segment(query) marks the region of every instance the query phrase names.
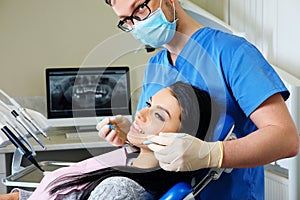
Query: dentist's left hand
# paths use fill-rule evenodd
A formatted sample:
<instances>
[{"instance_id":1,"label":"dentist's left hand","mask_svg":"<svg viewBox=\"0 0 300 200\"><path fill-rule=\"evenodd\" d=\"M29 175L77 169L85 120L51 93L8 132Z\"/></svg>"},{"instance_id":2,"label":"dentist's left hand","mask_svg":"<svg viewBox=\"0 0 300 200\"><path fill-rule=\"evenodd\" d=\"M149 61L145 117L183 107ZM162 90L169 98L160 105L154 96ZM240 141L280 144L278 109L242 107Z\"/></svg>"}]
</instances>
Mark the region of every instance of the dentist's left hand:
<instances>
[{"instance_id":1,"label":"dentist's left hand","mask_svg":"<svg viewBox=\"0 0 300 200\"><path fill-rule=\"evenodd\" d=\"M129 132L131 124L129 120L126 117L119 115L111 117L109 117L105 118L101 121L98 123L96 127L99 132L99 136L102 137L115 146L121 146L125 144L127 137L127 133ZM114 128L112 130L110 125L113 125Z\"/></svg>"}]
</instances>

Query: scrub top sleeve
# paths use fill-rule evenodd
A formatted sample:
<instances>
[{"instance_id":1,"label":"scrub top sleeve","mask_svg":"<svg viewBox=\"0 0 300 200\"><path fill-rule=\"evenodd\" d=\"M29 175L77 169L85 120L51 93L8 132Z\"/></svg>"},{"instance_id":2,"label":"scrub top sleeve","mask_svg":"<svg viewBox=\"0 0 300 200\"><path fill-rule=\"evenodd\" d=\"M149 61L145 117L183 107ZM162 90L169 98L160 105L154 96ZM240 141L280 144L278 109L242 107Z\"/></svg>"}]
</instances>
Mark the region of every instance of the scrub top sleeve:
<instances>
[{"instance_id":1,"label":"scrub top sleeve","mask_svg":"<svg viewBox=\"0 0 300 200\"><path fill-rule=\"evenodd\" d=\"M235 52L230 66L224 74L233 95L235 99L238 103L244 112L247 117L261 104L272 95L280 92L285 100L288 98L289 94L284 84L275 71L258 50L258 49L251 44L245 41Z\"/></svg>"}]
</instances>

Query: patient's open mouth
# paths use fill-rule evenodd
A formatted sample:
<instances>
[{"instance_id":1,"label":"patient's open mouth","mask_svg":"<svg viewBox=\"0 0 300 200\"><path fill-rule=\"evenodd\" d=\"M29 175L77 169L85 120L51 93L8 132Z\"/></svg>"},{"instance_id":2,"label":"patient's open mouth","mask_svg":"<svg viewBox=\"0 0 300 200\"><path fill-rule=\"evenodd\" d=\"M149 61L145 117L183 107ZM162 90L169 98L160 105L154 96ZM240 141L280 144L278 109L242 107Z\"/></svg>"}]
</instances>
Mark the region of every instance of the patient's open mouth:
<instances>
[{"instance_id":1,"label":"patient's open mouth","mask_svg":"<svg viewBox=\"0 0 300 200\"><path fill-rule=\"evenodd\" d=\"M131 131L136 133L143 134L144 134L143 130L134 122L133 122L131 127Z\"/></svg>"}]
</instances>

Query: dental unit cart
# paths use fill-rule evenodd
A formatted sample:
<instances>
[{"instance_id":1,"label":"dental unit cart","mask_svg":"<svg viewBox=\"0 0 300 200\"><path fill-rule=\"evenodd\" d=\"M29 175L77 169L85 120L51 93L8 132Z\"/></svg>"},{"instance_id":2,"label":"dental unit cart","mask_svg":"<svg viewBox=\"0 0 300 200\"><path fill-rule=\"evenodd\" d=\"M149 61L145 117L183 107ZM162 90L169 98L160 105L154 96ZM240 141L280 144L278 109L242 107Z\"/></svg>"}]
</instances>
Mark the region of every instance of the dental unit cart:
<instances>
[{"instance_id":1,"label":"dental unit cart","mask_svg":"<svg viewBox=\"0 0 300 200\"><path fill-rule=\"evenodd\" d=\"M46 171L52 171L58 168L69 165L70 163L77 162L90 157L93 155L99 155L116 149L111 144L107 143L104 139L100 139L95 132L90 132L89 136L80 137L78 134L76 138L74 134L77 132L75 128L62 128L51 128L46 131L49 138L44 137L40 137L40 142L47 148L44 148L31 137L27 139L34 151L36 160L41 168ZM0 193L7 193L11 188L6 187L18 187L35 188L43 177L43 172L23 158L15 146L6 144L1 146L0 147L0 178L2 183L0 185ZM46 120L44 116L35 111L27 109L31 116L40 120ZM66 137L69 133L72 137Z\"/></svg>"},{"instance_id":2,"label":"dental unit cart","mask_svg":"<svg viewBox=\"0 0 300 200\"><path fill-rule=\"evenodd\" d=\"M96 140L95 137L87 137L84 139L84 143L78 138L68 139L65 135L66 132L64 130L51 133L49 133L50 140L42 139L48 149L44 150L40 146L34 145L37 153L37 158L41 167L46 171L51 171L60 167L66 166L73 162L77 162L84 159L91 157L91 154L96 155L102 154L113 150L116 147L112 147L110 144L103 140ZM16 164L12 163L12 158L15 148L11 145L1 148L0 148L1 178L6 186L17 187L25 187L34 188L37 186L43 175L43 173L32 165L30 165L24 168L20 167L20 171L13 174L11 174L11 167L16 167ZM5 193L7 192L5 187L1 184L0 192ZM33 142L32 137L28 141Z\"/></svg>"}]
</instances>

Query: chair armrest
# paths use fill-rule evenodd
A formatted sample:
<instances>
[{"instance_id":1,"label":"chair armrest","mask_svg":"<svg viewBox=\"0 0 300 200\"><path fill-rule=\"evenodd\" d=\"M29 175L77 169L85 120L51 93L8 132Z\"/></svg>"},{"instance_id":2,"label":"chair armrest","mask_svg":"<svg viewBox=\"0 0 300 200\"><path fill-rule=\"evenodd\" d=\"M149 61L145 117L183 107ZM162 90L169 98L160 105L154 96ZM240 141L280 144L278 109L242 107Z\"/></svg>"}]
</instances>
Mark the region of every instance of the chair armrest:
<instances>
[{"instance_id":1,"label":"chair armrest","mask_svg":"<svg viewBox=\"0 0 300 200\"><path fill-rule=\"evenodd\" d=\"M180 182L176 184L163 195L159 200L180 200L184 199L187 195L193 192L193 189L191 185L185 182Z\"/></svg>"}]
</instances>

